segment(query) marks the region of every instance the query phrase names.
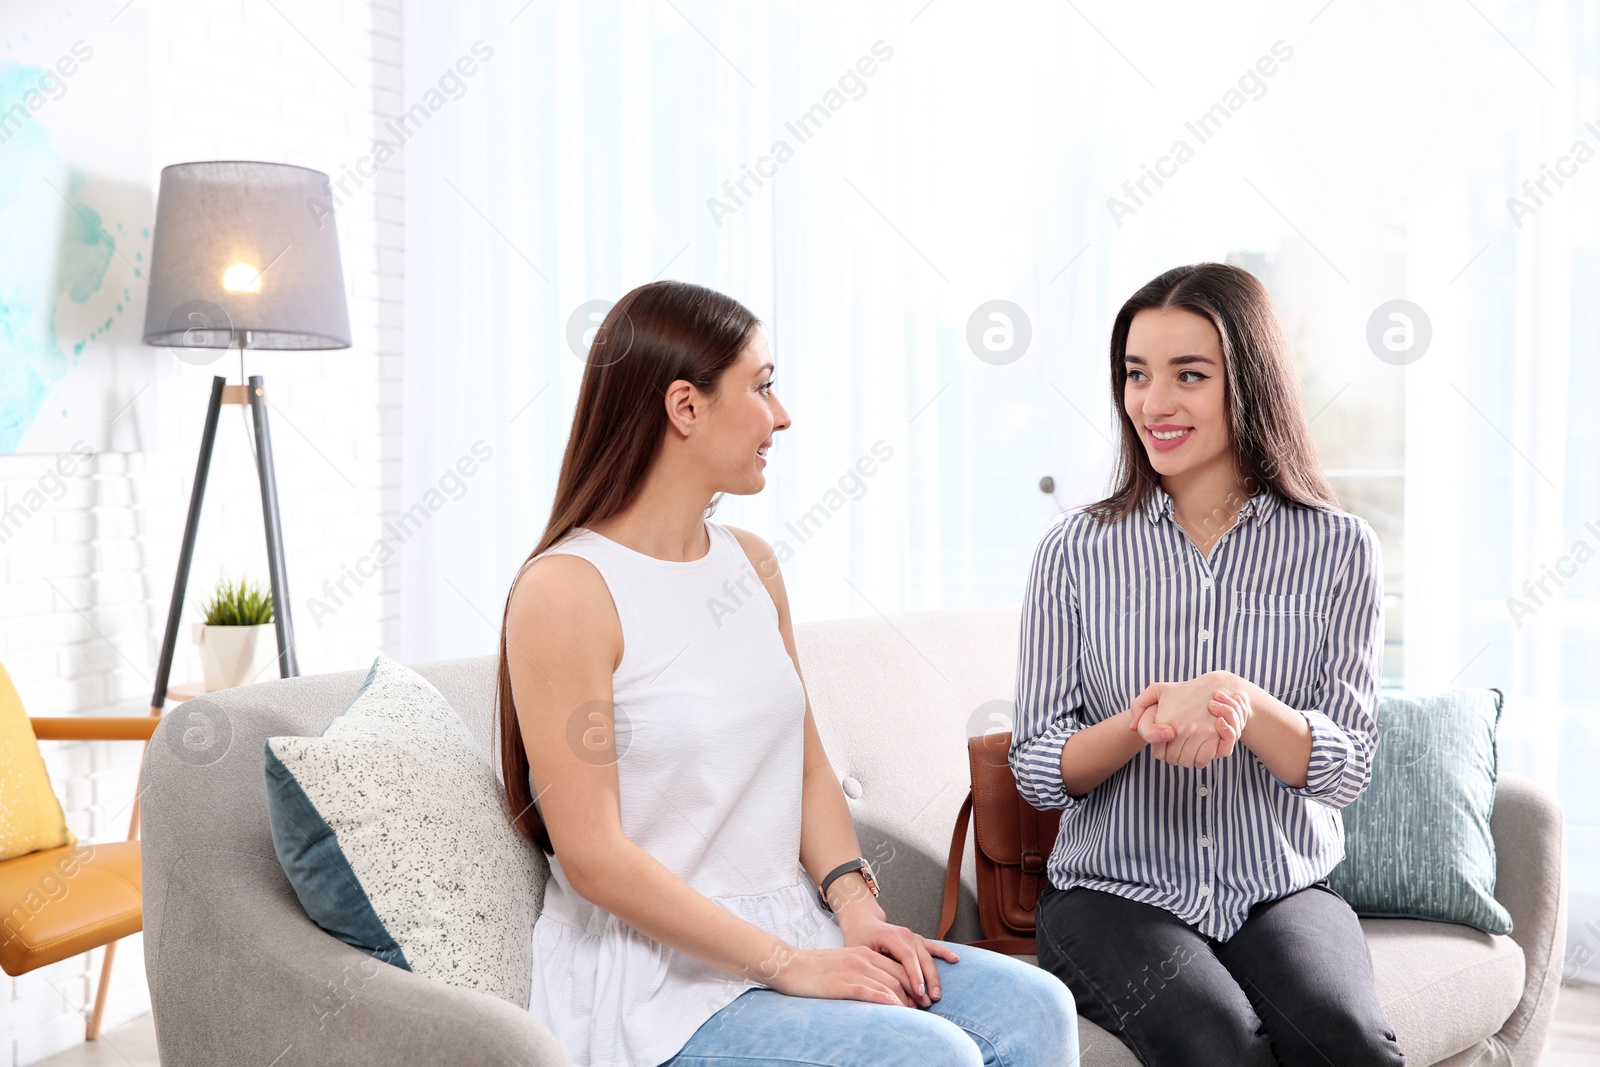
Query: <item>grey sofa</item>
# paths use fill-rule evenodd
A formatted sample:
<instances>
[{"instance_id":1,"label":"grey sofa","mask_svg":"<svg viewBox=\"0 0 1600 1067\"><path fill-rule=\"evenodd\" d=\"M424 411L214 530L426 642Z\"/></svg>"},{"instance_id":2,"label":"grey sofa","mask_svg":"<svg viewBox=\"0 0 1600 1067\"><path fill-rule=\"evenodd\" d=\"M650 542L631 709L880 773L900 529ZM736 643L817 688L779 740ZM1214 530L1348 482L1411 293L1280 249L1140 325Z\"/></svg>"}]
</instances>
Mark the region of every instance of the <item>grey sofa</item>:
<instances>
[{"instance_id":1,"label":"grey sofa","mask_svg":"<svg viewBox=\"0 0 1600 1067\"><path fill-rule=\"evenodd\" d=\"M518 1006L382 964L316 928L304 915L275 858L266 820L262 751L266 736L319 733L355 694L366 670L272 682L206 696L168 714L150 746L142 774L144 944L160 1057L165 1067L209 1067L226 1062L296 1065L561 1065L567 1062L550 1033ZM866 854L876 862L890 919L933 936L952 821L968 787L964 738L984 731L996 706L1013 695L1018 606L815 623L796 631L802 667L824 742L845 788ZM1511 936L1488 936L1460 926L1405 920L1365 920L1380 995L1412 1065L1535 1065L1539 1060L1557 999L1565 919L1563 828L1560 813L1550 795L1527 780L1505 776L1500 781L1493 823L1499 858L1497 894L1515 920ZM490 736L495 662L485 656L420 666L486 747ZM1082 1063L1096 1067L1138 1063L1115 1037L1082 1020ZM978 938L969 845L964 899L953 940Z\"/></svg>"}]
</instances>

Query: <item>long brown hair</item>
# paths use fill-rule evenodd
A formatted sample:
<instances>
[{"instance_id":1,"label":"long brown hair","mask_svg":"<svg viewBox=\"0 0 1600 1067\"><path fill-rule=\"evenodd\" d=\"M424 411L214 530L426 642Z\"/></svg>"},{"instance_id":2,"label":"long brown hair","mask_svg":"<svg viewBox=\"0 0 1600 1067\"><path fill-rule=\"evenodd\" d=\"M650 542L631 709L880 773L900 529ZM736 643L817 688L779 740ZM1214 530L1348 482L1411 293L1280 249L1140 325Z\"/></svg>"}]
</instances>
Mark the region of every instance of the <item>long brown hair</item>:
<instances>
[{"instance_id":1,"label":"long brown hair","mask_svg":"<svg viewBox=\"0 0 1600 1067\"><path fill-rule=\"evenodd\" d=\"M663 443L669 421L663 400L670 383L683 379L715 398L723 373L737 361L761 321L738 301L709 289L681 281L661 281L639 286L622 297L605 316L590 348L547 526L523 566L574 530L617 514L632 502ZM530 765L517 718L508 666L506 627L514 580L503 613L497 680L498 751L505 790L516 828L550 854L555 850L534 802ZM705 514L712 514L719 498L713 498Z\"/></svg>"},{"instance_id":2,"label":"long brown hair","mask_svg":"<svg viewBox=\"0 0 1600 1067\"><path fill-rule=\"evenodd\" d=\"M1337 508L1337 501L1317 458L1285 335L1266 289L1252 273L1226 263L1202 263L1172 268L1144 285L1122 307L1115 318L1110 345L1111 392L1121 425L1121 448L1110 495L1084 509L1101 522L1115 522L1131 515L1148 502L1161 482L1125 405L1127 339L1133 317L1142 310L1180 308L1202 316L1212 323L1221 340L1230 444L1234 462L1250 495L1264 484L1291 504L1316 508Z\"/></svg>"}]
</instances>

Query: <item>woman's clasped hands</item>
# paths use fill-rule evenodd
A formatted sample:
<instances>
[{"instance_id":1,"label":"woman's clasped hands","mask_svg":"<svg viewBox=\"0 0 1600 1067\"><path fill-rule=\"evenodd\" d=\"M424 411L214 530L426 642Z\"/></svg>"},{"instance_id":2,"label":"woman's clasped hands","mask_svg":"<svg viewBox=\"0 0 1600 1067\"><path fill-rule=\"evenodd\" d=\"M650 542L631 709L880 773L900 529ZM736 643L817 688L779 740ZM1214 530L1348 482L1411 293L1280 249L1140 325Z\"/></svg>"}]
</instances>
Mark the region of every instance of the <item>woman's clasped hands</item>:
<instances>
[{"instance_id":1,"label":"woman's clasped hands","mask_svg":"<svg viewBox=\"0 0 1600 1067\"><path fill-rule=\"evenodd\" d=\"M1148 685L1130 705L1130 729L1137 731L1148 744L1154 757L1177 767L1204 768L1214 759L1227 758L1240 740L1251 713L1249 697L1236 678L1224 671L1209 672L1187 682L1159 682Z\"/></svg>"}]
</instances>

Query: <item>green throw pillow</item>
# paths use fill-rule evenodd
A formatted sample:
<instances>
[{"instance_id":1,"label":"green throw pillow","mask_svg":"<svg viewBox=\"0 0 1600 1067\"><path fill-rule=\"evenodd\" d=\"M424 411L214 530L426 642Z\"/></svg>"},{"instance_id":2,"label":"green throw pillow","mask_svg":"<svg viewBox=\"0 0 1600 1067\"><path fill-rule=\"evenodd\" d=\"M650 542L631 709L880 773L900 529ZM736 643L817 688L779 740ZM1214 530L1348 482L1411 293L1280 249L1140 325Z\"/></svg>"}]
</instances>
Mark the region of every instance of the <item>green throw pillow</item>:
<instances>
[{"instance_id":1,"label":"green throw pillow","mask_svg":"<svg viewBox=\"0 0 1600 1067\"><path fill-rule=\"evenodd\" d=\"M1497 775L1496 730L1503 699L1498 689L1456 689L1421 697L1397 693L1381 696L1377 717L1380 738L1369 788L1343 811L1347 857L1330 873L1329 882L1361 916L1428 919L1464 924L1494 935L1511 931L1511 916L1495 898L1496 854L1490 824Z\"/></svg>"}]
</instances>

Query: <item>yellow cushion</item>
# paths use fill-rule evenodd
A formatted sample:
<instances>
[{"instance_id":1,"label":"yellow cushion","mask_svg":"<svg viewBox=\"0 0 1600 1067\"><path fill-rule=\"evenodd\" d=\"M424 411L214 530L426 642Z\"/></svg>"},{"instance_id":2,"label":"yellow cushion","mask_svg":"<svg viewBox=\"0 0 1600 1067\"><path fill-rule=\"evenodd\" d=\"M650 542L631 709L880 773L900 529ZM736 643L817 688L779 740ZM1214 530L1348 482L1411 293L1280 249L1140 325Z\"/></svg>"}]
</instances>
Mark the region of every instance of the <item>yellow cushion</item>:
<instances>
[{"instance_id":1,"label":"yellow cushion","mask_svg":"<svg viewBox=\"0 0 1600 1067\"><path fill-rule=\"evenodd\" d=\"M41 850L76 844L78 839L67 827L63 810L52 788L38 743L19 696L6 671L0 665L0 861Z\"/></svg>"}]
</instances>

